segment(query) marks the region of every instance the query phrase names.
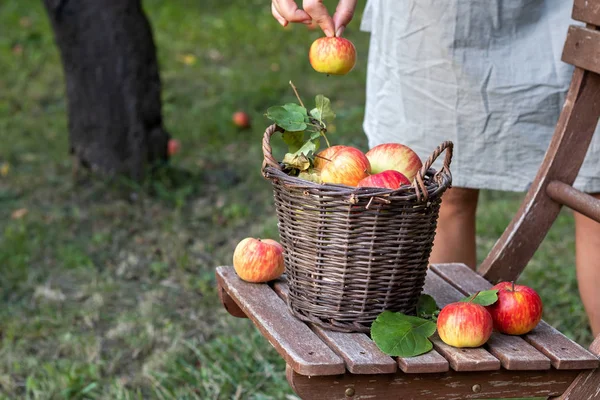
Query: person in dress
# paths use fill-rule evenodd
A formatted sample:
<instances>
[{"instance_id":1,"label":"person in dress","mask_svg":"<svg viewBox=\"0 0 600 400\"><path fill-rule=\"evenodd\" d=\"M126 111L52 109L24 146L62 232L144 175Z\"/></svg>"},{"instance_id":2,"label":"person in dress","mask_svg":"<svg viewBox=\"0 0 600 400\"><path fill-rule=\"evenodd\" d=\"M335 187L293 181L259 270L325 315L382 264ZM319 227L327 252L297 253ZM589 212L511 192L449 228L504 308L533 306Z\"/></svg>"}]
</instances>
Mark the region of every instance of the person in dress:
<instances>
[{"instance_id":1,"label":"person in dress","mask_svg":"<svg viewBox=\"0 0 600 400\"><path fill-rule=\"evenodd\" d=\"M441 141L450 140L455 144L452 165L453 187L444 194L430 263L462 262L474 269L477 263L475 233L477 204L480 189L525 192L533 180L547 149L564 102L573 69L560 59L571 17L572 2L560 0L367 0L360 29L370 32L366 90L366 101L363 127L370 147L387 142L398 142L412 147L424 160ZM575 212L576 265L579 290L594 335L600 334L600 224ZM317 22L326 36L341 36L346 26L352 21L357 4L357 0L340 0L332 16L320 0L304 0L301 8L292 0L271 0L272 14L280 24ZM600 199L600 135L595 134L574 186Z\"/></svg>"}]
</instances>

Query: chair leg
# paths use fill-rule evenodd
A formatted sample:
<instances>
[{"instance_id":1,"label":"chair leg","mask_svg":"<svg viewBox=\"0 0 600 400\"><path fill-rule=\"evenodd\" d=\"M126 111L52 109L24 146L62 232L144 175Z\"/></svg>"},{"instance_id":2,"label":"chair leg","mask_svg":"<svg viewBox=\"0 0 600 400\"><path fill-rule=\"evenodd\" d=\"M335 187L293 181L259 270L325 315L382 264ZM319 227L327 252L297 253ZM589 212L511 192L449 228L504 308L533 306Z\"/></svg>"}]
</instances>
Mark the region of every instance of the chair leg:
<instances>
[{"instance_id":1,"label":"chair leg","mask_svg":"<svg viewBox=\"0 0 600 400\"><path fill-rule=\"evenodd\" d=\"M556 400L596 400L600 399L600 368L597 369L583 372L576 378L568 389L561 396L552 398ZM600 357L600 335L598 335L590 347L590 351L594 354Z\"/></svg>"}]
</instances>

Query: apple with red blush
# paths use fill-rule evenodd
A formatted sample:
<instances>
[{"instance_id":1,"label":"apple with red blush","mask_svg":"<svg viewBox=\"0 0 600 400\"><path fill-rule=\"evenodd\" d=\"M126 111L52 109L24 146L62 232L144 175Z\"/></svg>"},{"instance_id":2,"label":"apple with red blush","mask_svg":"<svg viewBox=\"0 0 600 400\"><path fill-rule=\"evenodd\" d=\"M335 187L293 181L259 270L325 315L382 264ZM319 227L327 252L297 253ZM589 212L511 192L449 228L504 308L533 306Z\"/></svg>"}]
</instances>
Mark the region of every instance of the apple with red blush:
<instances>
[{"instance_id":1,"label":"apple with red blush","mask_svg":"<svg viewBox=\"0 0 600 400\"><path fill-rule=\"evenodd\" d=\"M528 333L536 327L542 318L543 308L542 300L537 292L533 289L524 285L514 284L514 282L500 282L491 288L498 290L498 300L493 304L486 307L494 320L494 328L499 332L510 335L522 335Z\"/></svg>"},{"instance_id":2,"label":"apple with red blush","mask_svg":"<svg viewBox=\"0 0 600 400\"><path fill-rule=\"evenodd\" d=\"M423 164L421 160L417 154L408 146L398 143L383 143L372 148L365 154L371 165L371 173L376 174L388 170L395 170L406 176L411 183Z\"/></svg>"},{"instance_id":3,"label":"apple with red blush","mask_svg":"<svg viewBox=\"0 0 600 400\"><path fill-rule=\"evenodd\" d=\"M360 150L350 146L336 145L327 148L316 155L314 161L314 169L318 171L322 183L337 184L341 184L355 187L364 178L370 176L370 164L364 153Z\"/></svg>"},{"instance_id":4,"label":"apple with red blush","mask_svg":"<svg viewBox=\"0 0 600 400\"><path fill-rule=\"evenodd\" d=\"M271 239L264 239L248 237L240 241L235 248L233 256L233 263L234 269L239 277L245 281L255 283L260 283L272 281L282 275L284 271L284 249L282 245L276 241Z\"/></svg>"},{"instance_id":5,"label":"apple with red blush","mask_svg":"<svg viewBox=\"0 0 600 400\"><path fill-rule=\"evenodd\" d=\"M364 178L358 182L357 187L369 187L378 188L397 189L403 185L410 185L410 181L401 173L397 171L393 170L387 170L376 174L370 175Z\"/></svg>"}]
</instances>

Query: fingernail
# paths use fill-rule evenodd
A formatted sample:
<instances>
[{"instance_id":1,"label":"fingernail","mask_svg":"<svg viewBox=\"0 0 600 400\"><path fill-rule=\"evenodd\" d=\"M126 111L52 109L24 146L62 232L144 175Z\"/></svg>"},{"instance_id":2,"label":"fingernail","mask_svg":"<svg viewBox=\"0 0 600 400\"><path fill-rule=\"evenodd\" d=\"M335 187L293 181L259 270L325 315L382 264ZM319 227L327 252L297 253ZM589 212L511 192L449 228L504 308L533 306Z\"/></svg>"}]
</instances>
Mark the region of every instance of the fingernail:
<instances>
[{"instance_id":1,"label":"fingernail","mask_svg":"<svg viewBox=\"0 0 600 400\"><path fill-rule=\"evenodd\" d=\"M336 32L336 36L339 37L341 37L345 29L345 26L340 26Z\"/></svg>"},{"instance_id":2,"label":"fingernail","mask_svg":"<svg viewBox=\"0 0 600 400\"><path fill-rule=\"evenodd\" d=\"M332 30L327 29L325 30L324 31L324 32L327 37L331 37L335 36L334 32L330 31Z\"/></svg>"}]
</instances>

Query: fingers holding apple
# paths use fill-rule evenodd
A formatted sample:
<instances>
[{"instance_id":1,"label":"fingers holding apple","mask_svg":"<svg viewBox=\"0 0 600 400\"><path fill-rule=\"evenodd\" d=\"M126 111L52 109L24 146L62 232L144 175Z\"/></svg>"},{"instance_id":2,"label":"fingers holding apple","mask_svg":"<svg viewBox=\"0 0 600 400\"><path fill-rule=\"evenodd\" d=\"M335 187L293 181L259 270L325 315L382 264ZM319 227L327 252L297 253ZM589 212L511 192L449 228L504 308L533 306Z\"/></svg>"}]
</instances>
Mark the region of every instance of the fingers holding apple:
<instances>
[{"instance_id":1,"label":"fingers holding apple","mask_svg":"<svg viewBox=\"0 0 600 400\"><path fill-rule=\"evenodd\" d=\"M341 37L322 37L315 40L312 44L309 50L309 61L314 70L318 72L333 75L344 75L350 72L354 67L356 63L356 49L353 43L348 39Z\"/></svg>"},{"instance_id":2,"label":"fingers holding apple","mask_svg":"<svg viewBox=\"0 0 600 400\"><path fill-rule=\"evenodd\" d=\"M238 276L245 281L255 283L260 283L272 281L282 275L284 271L284 259L283 255L284 249L282 245L276 241L271 239L261 239L248 237L239 242L234 250L233 259L233 266Z\"/></svg>"},{"instance_id":3,"label":"fingers holding apple","mask_svg":"<svg viewBox=\"0 0 600 400\"><path fill-rule=\"evenodd\" d=\"M502 333L512 335L522 335L527 333L535 328L542 318L543 308L542 300L536 291L528 286L515 284L510 282L500 282L491 289L497 289L498 300L493 304L487 307L493 319L495 329Z\"/></svg>"}]
</instances>

